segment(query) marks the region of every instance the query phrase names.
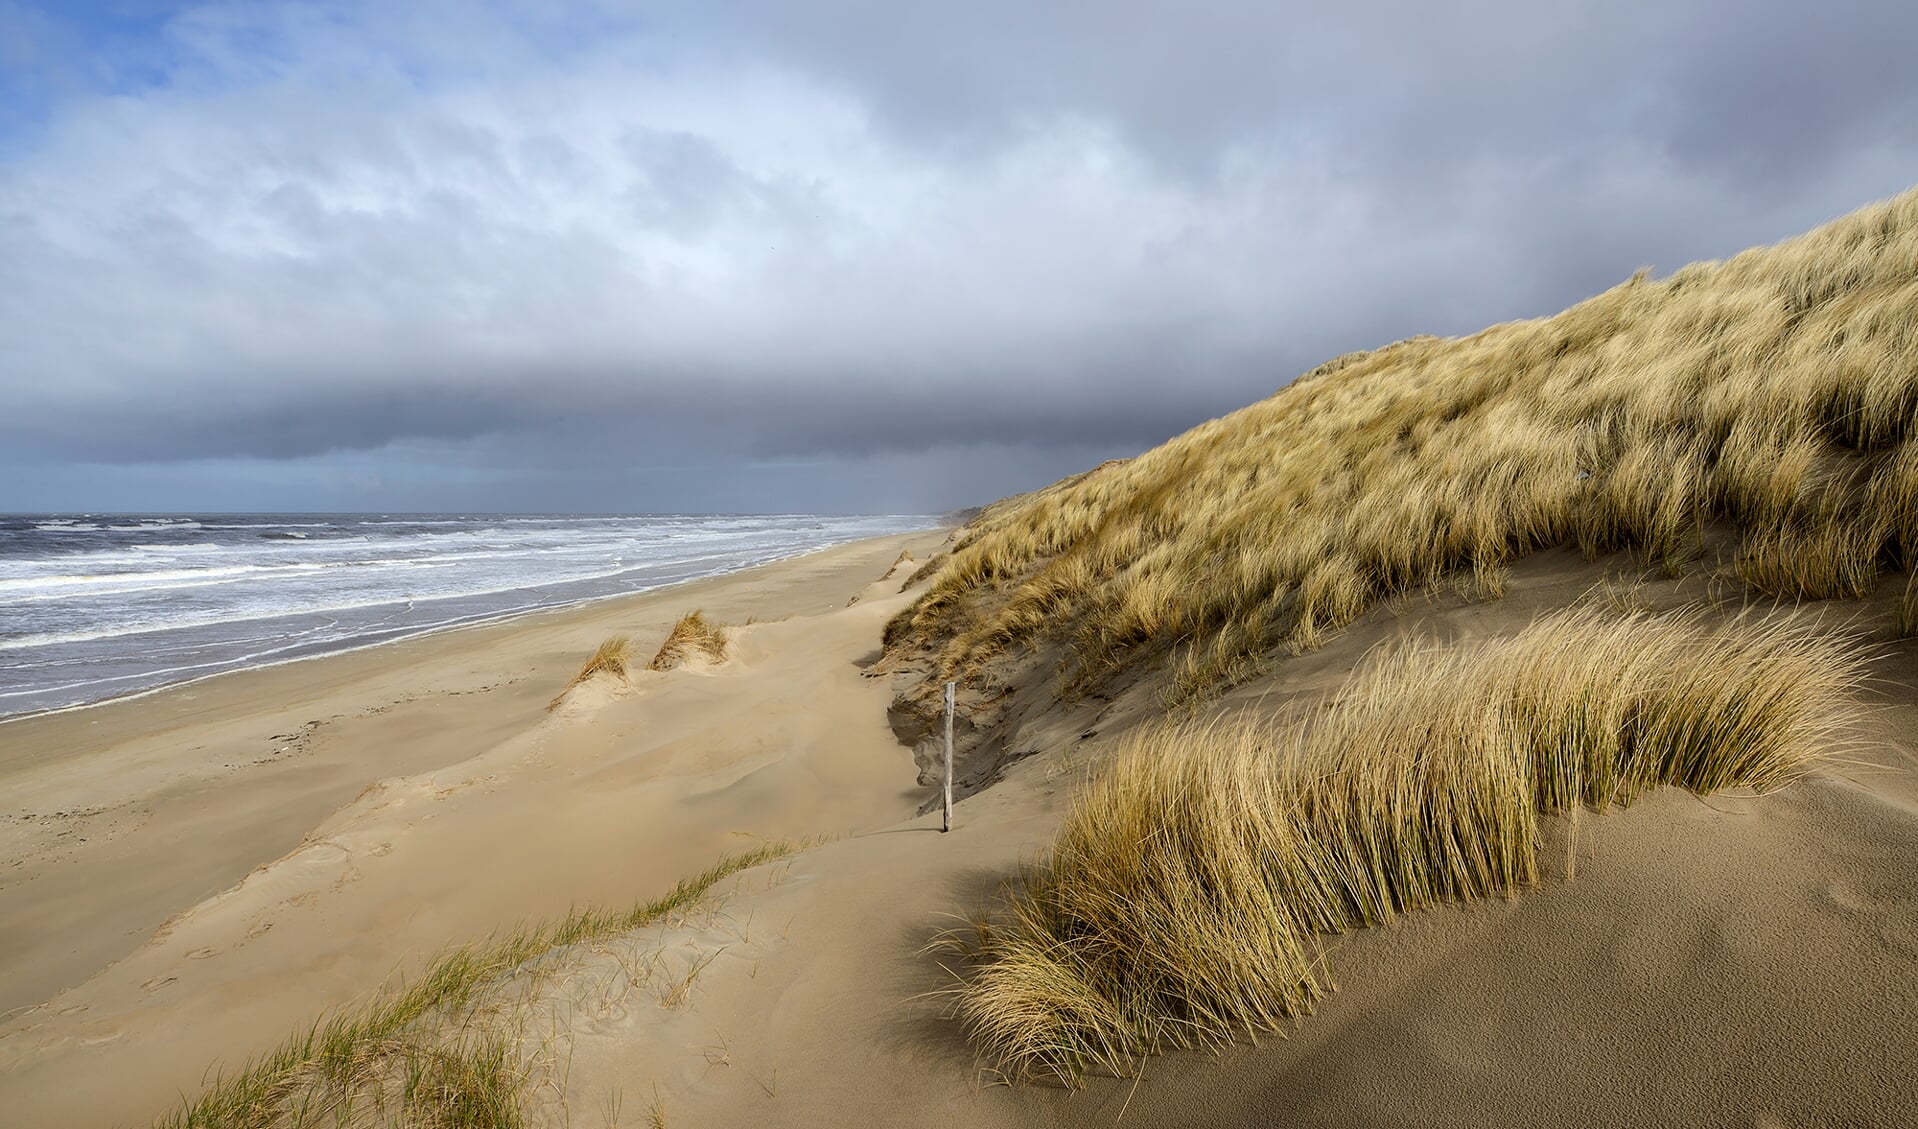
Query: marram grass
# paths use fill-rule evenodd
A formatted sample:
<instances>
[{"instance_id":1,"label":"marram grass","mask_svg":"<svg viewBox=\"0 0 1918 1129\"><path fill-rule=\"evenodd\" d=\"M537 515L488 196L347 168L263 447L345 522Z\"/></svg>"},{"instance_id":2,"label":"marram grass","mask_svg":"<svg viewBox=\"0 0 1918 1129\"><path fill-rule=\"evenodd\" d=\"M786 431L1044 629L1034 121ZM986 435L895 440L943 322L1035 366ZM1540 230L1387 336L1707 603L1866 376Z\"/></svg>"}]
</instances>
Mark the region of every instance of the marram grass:
<instances>
[{"instance_id":1,"label":"marram grass","mask_svg":"<svg viewBox=\"0 0 1918 1129\"><path fill-rule=\"evenodd\" d=\"M1255 669L1244 660L1276 647L1312 649L1379 601L1469 571L1493 595L1507 563L1543 547L1572 543L1593 554L1629 548L1674 572L1706 564L1706 533L1729 534L1727 568L1758 593L1789 599L1867 595L1885 567L1912 567L1918 554L1918 190L1861 210L1793 240L1653 279L1645 273L1555 316L1495 326L1462 339L1417 338L1328 362L1263 401L1197 427L1146 453L988 508L950 553L925 566L934 583L887 627L887 643L934 647L943 679L964 676L1003 652L1046 641L1065 647L1077 679L1092 680L1162 649L1184 664L1184 697Z\"/></svg>"},{"instance_id":2,"label":"marram grass","mask_svg":"<svg viewBox=\"0 0 1918 1129\"><path fill-rule=\"evenodd\" d=\"M718 881L791 854L795 846L781 841L727 857L656 900L624 910L587 910L489 942L451 949L438 956L416 983L320 1021L234 1074L216 1079L202 1096L155 1123L159 1129L520 1129L531 1072L516 1048L515 1032L446 1026L483 991L534 958L563 947L600 940L641 928L697 903Z\"/></svg>"},{"instance_id":3,"label":"marram grass","mask_svg":"<svg viewBox=\"0 0 1918 1129\"><path fill-rule=\"evenodd\" d=\"M1792 615L1713 624L1693 615L1612 614L1579 608L1543 619L1513 638L1455 647L1407 645L1368 663L1332 700L1273 719L1190 722L1143 731L1077 799L1049 853L978 926L947 938L976 962L956 994L960 1016L982 1052L1011 1075L1079 1082L1088 1071L1129 1074L1144 1055L1168 1048L1213 1046L1278 1028L1331 990L1318 939L1438 902L1509 895L1541 880L1542 815L1628 804L1647 789L1667 784L1703 793L1734 786L1776 790L1827 756L1846 739L1864 661L1853 644Z\"/></svg>"},{"instance_id":4,"label":"marram grass","mask_svg":"<svg viewBox=\"0 0 1918 1129\"><path fill-rule=\"evenodd\" d=\"M726 626L704 616L702 611L697 609L684 615L676 622L659 650L649 664L648 670L666 671L683 664L687 659L698 656L714 661L724 659L729 630Z\"/></svg>"},{"instance_id":5,"label":"marram grass","mask_svg":"<svg viewBox=\"0 0 1918 1129\"><path fill-rule=\"evenodd\" d=\"M606 638L561 691L547 705L549 711L557 708L564 700L569 691L597 676L604 675L622 679L626 678L635 657L630 638L623 634L616 634Z\"/></svg>"}]
</instances>

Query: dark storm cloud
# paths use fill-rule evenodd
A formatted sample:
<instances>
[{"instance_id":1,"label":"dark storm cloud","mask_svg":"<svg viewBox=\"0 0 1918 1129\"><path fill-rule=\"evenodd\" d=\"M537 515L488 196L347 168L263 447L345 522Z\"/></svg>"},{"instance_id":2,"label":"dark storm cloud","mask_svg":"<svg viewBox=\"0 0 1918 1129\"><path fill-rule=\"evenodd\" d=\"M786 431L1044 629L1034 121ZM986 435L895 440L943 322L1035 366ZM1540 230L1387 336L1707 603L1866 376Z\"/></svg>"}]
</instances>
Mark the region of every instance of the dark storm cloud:
<instances>
[{"instance_id":1,"label":"dark storm cloud","mask_svg":"<svg viewBox=\"0 0 1918 1129\"><path fill-rule=\"evenodd\" d=\"M829 455L850 458L911 453L938 445L1015 444L1052 447L1141 449L1163 439L1168 428L1181 428L1241 405L1244 396L1218 396L1203 384L1215 371L1172 356L1154 359L1148 342L1131 354L1112 353L1095 372L1097 352L1070 362L1009 361L982 375L975 386L1007 391L1009 381L1024 380L1020 413L1009 413L1001 395L970 395L966 381L946 372L786 372L780 383L768 384L760 372L717 374L634 370L486 372L477 367L352 384L329 380L323 371L300 372L275 394L185 395L96 405L85 436L38 428L27 412L0 421L0 445L49 457L74 454L93 462L148 463L218 455L293 459L344 451L373 451L404 440L489 440L540 447L540 462L604 459L608 452L643 451L649 458L762 460ZM155 376L161 386L193 387L188 373Z\"/></svg>"},{"instance_id":2,"label":"dark storm cloud","mask_svg":"<svg viewBox=\"0 0 1918 1129\"><path fill-rule=\"evenodd\" d=\"M1651 264L1662 270L1785 236L1918 180L1918 71L1905 65L1918 11L1901 4L1677 4L1269 6L1207 2L904 5L873 0L633 5L583 2L537 9L514 6L185 6L146 48L115 47L112 90L66 90L0 148L0 460L56 468L263 465L359 467L339 481L433 480L466 506L458 481L549 505L607 505L578 494L619 466L692 467L742 483L778 462L790 496L773 507L862 503L852 466L885 466L889 483L950 483L972 467L1050 477L1152 442L1270 391L1327 356L1419 333L1454 333L1555 310ZM90 60L50 57L74 30L0 2L0 60L19 89L52 90L38 75L87 73Z\"/></svg>"},{"instance_id":3,"label":"dark storm cloud","mask_svg":"<svg viewBox=\"0 0 1918 1129\"><path fill-rule=\"evenodd\" d=\"M1739 5L1631 0L1608 4L1420 3L1415 0L1347 5L1262 5L1201 0L1175 5L1119 0L1082 0L1038 6L1007 0L932 6L849 0L793 5L769 1L704 7L688 24L719 18L727 33L858 87L903 143L1004 136L1054 113L1116 121L1131 142L1180 172L1205 172L1235 145L1311 140L1349 170L1459 174L1488 159L1515 166L1558 157L1598 156L1611 145L1650 145L1684 168L1793 177L1862 143L1911 143L1915 91L1908 55L1918 21L1910 6L1881 0Z\"/></svg>"}]
</instances>

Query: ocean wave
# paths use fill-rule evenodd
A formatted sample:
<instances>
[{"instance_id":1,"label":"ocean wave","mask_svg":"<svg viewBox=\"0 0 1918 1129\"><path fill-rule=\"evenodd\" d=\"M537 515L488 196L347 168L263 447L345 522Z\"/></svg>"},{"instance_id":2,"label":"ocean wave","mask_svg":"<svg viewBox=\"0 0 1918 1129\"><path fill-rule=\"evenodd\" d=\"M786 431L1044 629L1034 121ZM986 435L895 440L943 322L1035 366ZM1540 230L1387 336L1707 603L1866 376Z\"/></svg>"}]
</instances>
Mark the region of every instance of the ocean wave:
<instances>
[{"instance_id":1,"label":"ocean wave","mask_svg":"<svg viewBox=\"0 0 1918 1129\"><path fill-rule=\"evenodd\" d=\"M201 523L191 520L159 520L124 525L118 524L111 524L101 527L104 531L123 532L145 532L163 530L188 530L204 528Z\"/></svg>"},{"instance_id":2,"label":"ocean wave","mask_svg":"<svg viewBox=\"0 0 1918 1129\"><path fill-rule=\"evenodd\" d=\"M79 514L45 518L28 515L0 528L0 544L12 551L0 556L0 717L134 693L240 667L262 665L552 607L643 591L661 584L708 576L875 534L926 526L912 520L677 515L659 517L498 515L267 520L182 518L78 536L81 526L135 526L134 515ZM264 533L297 531L310 537L264 537Z\"/></svg>"},{"instance_id":3,"label":"ocean wave","mask_svg":"<svg viewBox=\"0 0 1918 1129\"><path fill-rule=\"evenodd\" d=\"M446 569L471 560L516 558L516 553L477 553L336 560L301 560L95 573L0 577L0 605L43 599L73 599L86 596L122 596L139 592L168 591L181 588L270 579L276 583L285 578L348 570L364 574L384 570L400 578L411 572ZM508 578L521 582L544 580L540 575L527 573ZM576 574L566 573L552 579L561 582Z\"/></svg>"},{"instance_id":4,"label":"ocean wave","mask_svg":"<svg viewBox=\"0 0 1918 1129\"><path fill-rule=\"evenodd\" d=\"M203 552L227 550L232 546L218 542L193 542L159 545L131 545L126 547L126 551L136 553L147 553Z\"/></svg>"},{"instance_id":5,"label":"ocean wave","mask_svg":"<svg viewBox=\"0 0 1918 1129\"><path fill-rule=\"evenodd\" d=\"M239 565L96 574L74 574L0 579L0 595L12 592L34 593L45 589L80 588L87 587L104 588L138 585L153 586L156 582L179 581L204 581L247 576L271 572L310 572L349 563L295 562L275 565Z\"/></svg>"},{"instance_id":6,"label":"ocean wave","mask_svg":"<svg viewBox=\"0 0 1918 1129\"><path fill-rule=\"evenodd\" d=\"M623 567L594 573L573 575L549 580L507 578L490 585L416 594L382 591L363 593L360 599L324 605L290 603L273 606L233 608L226 614L180 615L125 621L113 626L84 631L25 634L0 640L0 652L21 651L52 646L93 643L165 632L199 630L316 615L337 615L403 605L420 608L456 600L469 600L513 592L564 588L577 584L610 579L639 569ZM569 602L563 598L534 602L531 607L556 606Z\"/></svg>"}]
</instances>

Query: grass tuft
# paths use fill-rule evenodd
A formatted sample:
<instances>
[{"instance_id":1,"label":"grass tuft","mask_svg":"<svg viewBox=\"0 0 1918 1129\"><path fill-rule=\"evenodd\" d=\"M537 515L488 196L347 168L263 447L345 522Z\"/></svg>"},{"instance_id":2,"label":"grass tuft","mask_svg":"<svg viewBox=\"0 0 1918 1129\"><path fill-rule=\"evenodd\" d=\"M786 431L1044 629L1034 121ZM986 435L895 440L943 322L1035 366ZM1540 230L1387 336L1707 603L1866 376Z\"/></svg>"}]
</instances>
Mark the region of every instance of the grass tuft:
<instances>
[{"instance_id":1,"label":"grass tuft","mask_svg":"<svg viewBox=\"0 0 1918 1129\"><path fill-rule=\"evenodd\" d=\"M724 659L729 629L724 625L705 617L702 611L697 609L684 615L676 622L657 653L648 665L649 670L664 671L674 669L693 657L701 657L716 662Z\"/></svg>"},{"instance_id":2,"label":"grass tuft","mask_svg":"<svg viewBox=\"0 0 1918 1129\"><path fill-rule=\"evenodd\" d=\"M455 1021L481 990L546 952L628 933L696 904L720 880L793 853L794 845L778 842L725 858L701 874L681 881L663 897L622 910L586 910L485 943L449 949L433 961L417 982L324 1019L231 1076L217 1078L203 1096L156 1122L155 1129L369 1129L394 1125L415 1129L519 1129L531 1078L507 1034L473 1030Z\"/></svg>"},{"instance_id":3,"label":"grass tuft","mask_svg":"<svg viewBox=\"0 0 1918 1129\"><path fill-rule=\"evenodd\" d=\"M1131 1074L1142 1056L1172 1047L1211 1047L1279 1028L1332 989L1319 939L1445 900L1506 896L1539 882L1544 814L1627 805L1650 787L1778 789L1826 758L1849 733L1864 660L1855 647L1792 615L1709 624L1698 615L1613 614L1581 607L1544 618L1515 637L1463 646L1405 645L1370 662L1331 700L1266 720L1187 722L1137 734L1104 774L1079 795L1047 857L1014 887L996 915L948 939L951 949L975 963L957 996L959 1015L983 1053L1011 1074L1079 1083L1087 1072Z\"/></svg>"},{"instance_id":4,"label":"grass tuft","mask_svg":"<svg viewBox=\"0 0 1918 1129\"><path fill-rule=\"evenodd\" d=\"M605 639L578 672L546 706L549 711L556 709L563 701L570 690L600 675L605 675L624 680L635 657L628 635L616 634Z\"/></svg>"}]
</instances>

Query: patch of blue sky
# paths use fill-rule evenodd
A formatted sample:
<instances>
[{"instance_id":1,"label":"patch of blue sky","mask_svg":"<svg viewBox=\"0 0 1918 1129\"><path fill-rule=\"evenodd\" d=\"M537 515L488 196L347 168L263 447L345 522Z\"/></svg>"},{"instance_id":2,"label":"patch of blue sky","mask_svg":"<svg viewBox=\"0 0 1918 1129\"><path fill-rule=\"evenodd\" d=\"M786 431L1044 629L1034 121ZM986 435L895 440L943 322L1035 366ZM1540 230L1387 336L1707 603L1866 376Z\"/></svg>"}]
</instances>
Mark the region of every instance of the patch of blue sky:
<instances>
[{"instance_id":1,"label":"patch of blue sky","mask_svg":"<svg viewBox=\"0 0 1918 1129\"><path fill-rule=\"evenodd\" d=\"M183 0L63 0L57 3L0 0L0 160L32 150L63 103L92 96L133 96L170 82L172 49L166 42L166 30L178 13L190 6Z\"/></svg>"},{"instance_id":2,"label":"patch of blue sky","mask_svg":"<svg viewBox=\"0 0 1918 1129\"><path fill-rule=\"evenodd\" d=\"M368 0L0 0L0 160L31 150L66 101L99 96L136 97L161 88L208 93L265 84L297 74L337 81L378 74L422 91L485 78L498 67L521 67L532 57L552 63L594 48L612 37L641 30L641 20L602 0L460 0L456 3L391 6Z\"/></svg>"}]
</instances>

